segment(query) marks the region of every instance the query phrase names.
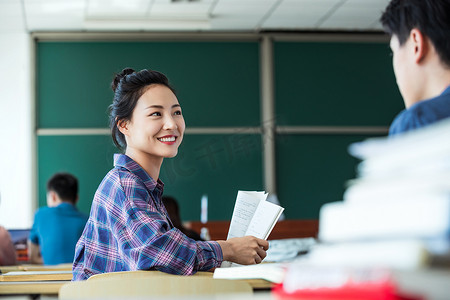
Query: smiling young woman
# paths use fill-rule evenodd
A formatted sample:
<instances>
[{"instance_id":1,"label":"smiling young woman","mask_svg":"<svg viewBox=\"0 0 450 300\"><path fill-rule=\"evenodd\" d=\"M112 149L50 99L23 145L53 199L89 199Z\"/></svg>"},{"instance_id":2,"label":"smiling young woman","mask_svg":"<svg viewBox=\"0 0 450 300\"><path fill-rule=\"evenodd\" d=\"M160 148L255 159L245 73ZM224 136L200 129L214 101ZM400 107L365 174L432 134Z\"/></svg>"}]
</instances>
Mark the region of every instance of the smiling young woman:
<instances>
[{"instance_id":1,"label":"smiling young woman","mask_svg":"<svg viewBox=\"0 0 450 300\"><path fill-rule=\"evenodd\" d=\"M153 178L158 178L161 165L164 157L168 158L176 156L184 134L185 124L183 116L181 112L181 108L175 95L169 87L159 84L154 84L146 88L136 105L131 119L127 120L123 119L118 122L118 129L124 136L127 144L125 154L141 165L146 172Z\"/></svg>"},{"instance_id":2,"label":"smiling young woman","mask_svg":"<svg viewBox=\"0 0 450 300\"><path fill-rule=\"evenodd\" d=\"M167 273L189 275L199 271L207 271L219 266L223 260L244 264L260 263L265 256L268 248L268 242L251 236L230 239L226 241L195 241L189 238L173 225L161 200L164 185L159 178L160 169L164 159L176 156L184 135L185 125L180 104L165 75L157 71L143 70L137 72L127 67L113 79L112 88L115 93L113 102L110 106L110 124L113 141L124 154L114 154L114 167L105 177L96 192L91 208L90 216L83 233L76 246L73 270L73 280L84 280L95 274L109 272L136 270L159 270Z\"/></svg>"}]
</instances>

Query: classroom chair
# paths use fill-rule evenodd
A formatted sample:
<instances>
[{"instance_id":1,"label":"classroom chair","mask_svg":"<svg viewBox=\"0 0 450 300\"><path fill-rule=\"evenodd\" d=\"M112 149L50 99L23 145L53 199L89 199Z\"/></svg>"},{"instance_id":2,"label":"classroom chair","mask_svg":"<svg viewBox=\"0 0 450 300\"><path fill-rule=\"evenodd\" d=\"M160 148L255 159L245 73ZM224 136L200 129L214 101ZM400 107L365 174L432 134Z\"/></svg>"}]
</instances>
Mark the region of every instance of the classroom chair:
<instances>
[{"instance_id":1,"label":"classroom chair","mask_svg":"<svg viewBox=\"0 0 450 300\"><path fill-rule=\"evenodd\" d=\"M146 270L141 270L137 271L131 271L113 272L103 273L97 274L92 276L87 279L88 281L99 280L109 279L138 278L145 278L159 276L181 276L179 275L175 275L159 271L153 270L152 271ZM207 277L212 278L214 273L210 272L204 272L200 271L189 277Z\"/></svg>"},{"instance_id":2,"label":"classroom chair","mask_svg":"<svg viewBox=\"0 0 450 300\"><path fill-rule=\"evenodd\" d=\"M202 276L189 276L151 275L144 278L122 276L122 278L106 278L69 283L62 286L59 292L59 299L63 300L82 299L109 299L146 297L177 296L211 295L230 294L232 293L237 294L251 296L253 292L251 286L245 282L233 280L219 279L215 279Z\"/></svg>"}]
</instances>

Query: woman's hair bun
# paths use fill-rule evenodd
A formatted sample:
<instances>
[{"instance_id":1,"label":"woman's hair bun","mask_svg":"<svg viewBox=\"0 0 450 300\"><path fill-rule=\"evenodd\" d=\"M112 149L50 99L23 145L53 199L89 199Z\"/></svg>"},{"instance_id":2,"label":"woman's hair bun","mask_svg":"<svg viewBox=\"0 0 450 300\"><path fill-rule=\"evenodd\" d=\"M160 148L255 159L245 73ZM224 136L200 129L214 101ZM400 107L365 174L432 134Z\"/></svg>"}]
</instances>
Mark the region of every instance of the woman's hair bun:
<instances>
[{"instance_id":1,"label":"woman's hair bun","mask_svg":"<svg viewBox=\"0 0 450 300\"><path fill-rule=\"evenodd\" d=\"M135 71L134 69L130 68L124 68L120 73L116 73L113 80L111 84L111 87L114 92L116 91L117 87L122 79L128 75L134 73Z\"/></svg>"}]
</instances>

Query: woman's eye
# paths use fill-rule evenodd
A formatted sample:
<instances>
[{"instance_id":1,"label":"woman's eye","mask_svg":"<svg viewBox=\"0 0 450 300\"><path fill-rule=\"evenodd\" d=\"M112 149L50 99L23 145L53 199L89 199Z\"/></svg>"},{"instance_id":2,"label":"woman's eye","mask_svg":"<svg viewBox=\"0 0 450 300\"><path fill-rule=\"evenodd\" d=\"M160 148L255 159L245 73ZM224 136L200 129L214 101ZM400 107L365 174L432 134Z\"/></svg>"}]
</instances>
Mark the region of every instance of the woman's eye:
<instances>
[{"instance_id":1,"label":"woman's eye","mask_svg":"<svg viewBox=\"0 0 450 300\"><path fill-rule=\"evenodd\" d=\"M175 113L173 114L177 115L181 115L182 114L181 111L175 111Z\"/></svg>"},{"instance_id":2,"label":"woman's eye","mask_svg":"<svg viewBox=\"0 0 450 300\"><path fill-rule=\"evenodd\" d=\"M150 116L161 116L161 113L157 112L153 112L155 113L150 114Z\"/></svg>"}]
</instances>

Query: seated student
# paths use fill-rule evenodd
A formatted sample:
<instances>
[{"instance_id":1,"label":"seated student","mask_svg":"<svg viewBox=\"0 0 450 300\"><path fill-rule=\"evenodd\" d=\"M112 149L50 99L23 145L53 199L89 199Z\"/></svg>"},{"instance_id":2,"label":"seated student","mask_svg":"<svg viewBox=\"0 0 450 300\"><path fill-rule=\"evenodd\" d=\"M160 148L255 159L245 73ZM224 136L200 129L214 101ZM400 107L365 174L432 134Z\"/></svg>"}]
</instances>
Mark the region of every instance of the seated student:
<instances>
[{"instance_id":1,"label":"seated student","mask_svg":"<svg viewBox=\"0 0 450 300\"><path fill-rule=\"evenodd\" d=\"M187 228L183 226L179 212L179 207L177 202L175 198L170 196L162 196L162 201L168 213L170 219L175 228L177 228L187 236L192 239L200 241L203 240L200 235L200 234L193 230Z\"/></svg>"},{"instance_id":2,"label":"seated student","mask_svg":"<svg viewBox=\"0 0 450 300\"><path fill-rule=\"evenodd\" d=\"M392 0L381 17L381 22L385 29L391 36L390 46L393 53L393 66L398 86L404 100L406 108L395 119L391 125L389 135L394 135L425 126L446 118L450 118L450 0Z\"/></svg>"},{"instance_id":3,"label":"seated student","mask_svg":"<svg viewBox=\"0 0 450 300\"><path fill-rule=\"evenodd\" d=\"M168 273L184 275L190 275L200 271L206 271L219 266L225 260L243 264L258 264L266 255L268 241L250 236L235 238L224 241L195 241L189 238L173 225L161 200L164 185L159 178L160 169L164 159L176 156L184 134L185 124L180 105L173 89L169 84L166 76L156 71L150 70L135 71L127 68L114 78L112 85L115 94L110 110L110 124L113 140L118 148L125 152L114 156L114 167L105 177L96 192L91 208L91 213L83 234L77 244L73 267L73 280L84 280L95 274L110 272L134 270L157 270Z\"/></svg>"},{"instance_id":4,"label":"seated student","mask_svg":"<svg viewBox=\"0 0 450 300\"><path fill-rule=\"evenodd\" d=\"M29 255L31 263L43 263L47 265L51 265L65 263L69 263L73 261L76 243L81 235L87 220L87 216L77 210L75 206L78 199L78 181L73 175L66 173L57 173L50 178L47 184L47 207L40 208L36 213L34 219L34 223L30 232Z\"/></svg>"},{"instance_id":5,"label":"seated student","mask_svg":"<svg viewBox=\"0 0 450 300\"><path fill-rule=\"evenodd\" d=\"M3 226L0 226L0 266L11 265L15 265L16 263L16 252L9 233Z\"/></svg>"}]
</instances>

